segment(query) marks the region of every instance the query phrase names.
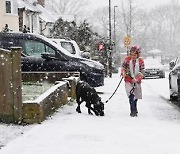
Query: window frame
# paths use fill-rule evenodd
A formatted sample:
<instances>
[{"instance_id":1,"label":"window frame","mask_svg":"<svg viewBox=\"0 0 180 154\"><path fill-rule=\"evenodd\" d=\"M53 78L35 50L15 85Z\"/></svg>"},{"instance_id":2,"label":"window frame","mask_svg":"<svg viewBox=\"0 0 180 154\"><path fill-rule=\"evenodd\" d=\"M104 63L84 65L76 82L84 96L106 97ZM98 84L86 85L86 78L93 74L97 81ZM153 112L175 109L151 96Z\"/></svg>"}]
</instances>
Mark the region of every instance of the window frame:
<instances>
[{"instance_id":1,"label":"window frame","mask_svg":"<svg viewBox=\"0 0 180 154\"><path fill-rule=\"evenodd\" d=\"M70 53L72 54L76 54L76 51L74 46L73 43L64 41L61 41L60 43L62 47ZM71 45L72 52L67 49L64 45L67 45L68 43L70 47Z\"/></svg>"},{"instance_id":2,"label":"window frame","mask_svg":"<svg viewBox=\"0 0 180 154\"><path fill-rule=\"evenodd\" d=\"M17 2L16 0L5 0L4 3L5 10L4 11L6 15L18 15L18 8L17 5L18 7ZM9 5L10 9L9 7L10 11L11 12L7 12L7 2L10 2L10 7Z\"/></svg>"},{"instance_id":3,"label":"window frame","mask_svg":"<svg viewBox=\"0 0 180 154\"><path fill-rule=\"evenodd\" d=\"M5 0L5 13L8 14L12 14L12 1L10 0ZM11 8L6 8L8 7L7 4L9 1L10 3L9 2L10 6L9 7ZM8 12L9 10L10 9L10 12Z\"/></svg>"}]
</instances>

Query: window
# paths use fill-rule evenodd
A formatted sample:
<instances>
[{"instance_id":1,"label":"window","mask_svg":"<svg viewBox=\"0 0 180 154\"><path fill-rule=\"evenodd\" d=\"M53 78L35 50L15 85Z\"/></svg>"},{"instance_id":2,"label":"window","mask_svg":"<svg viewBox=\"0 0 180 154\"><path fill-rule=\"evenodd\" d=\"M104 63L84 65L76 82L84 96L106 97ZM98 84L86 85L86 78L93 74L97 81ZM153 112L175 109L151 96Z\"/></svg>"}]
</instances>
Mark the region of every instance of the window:
<instances>
[{"instance_id":1,"label":"window","mask_svg":"<svg viewBox=\"0 0 180 154\"><path fill-rule=\"evenodd\" d=\"M5 6L6 4L6 13L11 13L11 1L6 1Z\"/></svg>"},{"instance_id":2,"label":"window","mask_svg":"<svg viewBox=\"0 0 180 154\"><path fill-rule=\"evenodd\" d=\"M61 42L61 46L72 54L75 54L75 49L73 45L69 42Z\"/></svg>"},{"instance_id":3,"label":"window","mask_svg":"<svg viewBox=\"0 0 180 154\"><path fill-rule=\"evenodd\" d=\"M55 51L53 49L46 45L45 48L46 46L46 52L51 54L54 55L55 55Z\"/></svg>"},{"instance_id":4,"label":"window","mask_svg":"<svg viewBox=\"0 0 180 154\"><path fill-rule=\"evenodd\" d=\"M5 13L10 14L17 15L18 14L18 10L17 1L15 0L6 0L5 3Z\"/></svg>"},{"instance_id":5,"label":"window","mask_svg":"<svg viewBox=\"0 0 180 154\"><path fill-rule=\"evenodd\" d=\"M37 41L31 40L20 40L21 44L22 43L24 50L24 54L25 54L29 56L41 57L41 54L46 53L50 53L50 54L55 56L55 50L54 50L50 47L46 45L43 43Z\"/></svg>"}]
</instances>

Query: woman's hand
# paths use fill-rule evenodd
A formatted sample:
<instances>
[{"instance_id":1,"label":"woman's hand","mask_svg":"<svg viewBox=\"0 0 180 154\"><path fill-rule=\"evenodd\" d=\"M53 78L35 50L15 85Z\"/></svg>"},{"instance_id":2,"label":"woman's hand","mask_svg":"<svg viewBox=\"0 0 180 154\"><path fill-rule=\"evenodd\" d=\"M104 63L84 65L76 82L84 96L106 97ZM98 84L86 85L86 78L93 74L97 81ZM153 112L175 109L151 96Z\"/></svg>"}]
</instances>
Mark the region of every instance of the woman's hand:
<instances>
[{"instance_id":1,"label":"woman's hand","mask_svg":"<svg viewBox=\"0 0 180 154\"><path fill-rule=\"evenodd\" d=\"M136 76L137 83L141 83L141 81L143 78L143 76L141 72L138 76Z\"/></svg>"},{"instance_id":2,"label":"woman's hand","mask_svg":"<svg viewBox=\"0 0 180 154\"><path fill-rule=\"evenodd\" d=\"M122 73L121 75L124 79L126 77L126 73Z\"/></svg>"},{"instance_id":3,"label":"woman's hand","mask_svg":"<svg viewBox=\"0 0 180 154\"><path fill-rule=\"evenodd\" d=\"M138 80L135 78L133 78L132 81L133 83L137 83Z\"/></svg>"}]
</instances>

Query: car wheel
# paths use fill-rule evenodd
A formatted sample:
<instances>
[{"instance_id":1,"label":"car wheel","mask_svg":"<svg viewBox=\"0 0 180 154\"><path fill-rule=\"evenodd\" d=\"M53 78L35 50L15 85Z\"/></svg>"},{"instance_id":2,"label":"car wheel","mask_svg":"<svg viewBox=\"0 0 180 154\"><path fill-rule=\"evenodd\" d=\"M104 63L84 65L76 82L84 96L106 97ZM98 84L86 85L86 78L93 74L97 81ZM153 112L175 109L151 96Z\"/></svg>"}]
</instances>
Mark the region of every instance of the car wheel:
<instances>
[{"instance_id":1,"label":"car wheel","mask_svg":"<svg viewBox=\"0 0 180 154\"><path fill-rule=\"evenodd\" d=\"M159 78L165 78L165 75L164 75Z\"/></svg>"}]
</instances>

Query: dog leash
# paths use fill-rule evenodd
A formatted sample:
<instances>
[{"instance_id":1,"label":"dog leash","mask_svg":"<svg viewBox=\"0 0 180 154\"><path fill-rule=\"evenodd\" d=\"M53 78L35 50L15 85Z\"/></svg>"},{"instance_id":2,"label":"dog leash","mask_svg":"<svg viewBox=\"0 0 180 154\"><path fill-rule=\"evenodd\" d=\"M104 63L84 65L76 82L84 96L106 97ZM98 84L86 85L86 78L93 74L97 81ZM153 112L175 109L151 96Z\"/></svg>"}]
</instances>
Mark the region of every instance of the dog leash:
<instances>
[{"instance_id":1,"label":"dog leash","mask_svg":"<svg viewBox=\"0 0 180 154\"><path fill-rule=\"evenodd\" d=\"M113 93L109 98L107 101L104 102L107 103L113 96L116 92L120 85L122 81L123 77L122 77L117 87Z\"/></svg>"},{"instance_id":2,"label":"dog leash","mask_svg":"<svg viewBox=\"0 0 180 154\"><path fill-rule=\"evenodd\" d=\"M130 91L130 94L133 94L135 89L136 84L134 82L133 87Z\"/></svg>"}]
</instances>

